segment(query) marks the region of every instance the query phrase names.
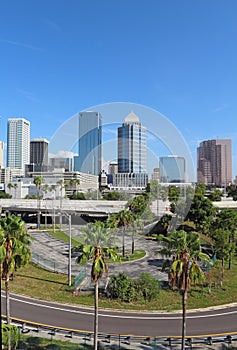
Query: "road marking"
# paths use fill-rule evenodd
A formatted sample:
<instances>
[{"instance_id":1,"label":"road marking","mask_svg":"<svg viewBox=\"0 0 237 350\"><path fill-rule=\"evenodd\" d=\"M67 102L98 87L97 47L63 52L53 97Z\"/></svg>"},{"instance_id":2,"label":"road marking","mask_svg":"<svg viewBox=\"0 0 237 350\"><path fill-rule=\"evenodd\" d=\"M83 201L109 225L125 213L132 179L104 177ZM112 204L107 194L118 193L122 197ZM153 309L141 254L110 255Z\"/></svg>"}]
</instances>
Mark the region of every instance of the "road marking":
<instances>
[{"instance_id":1,"label":"road marking","mask_svg":"<svg viewBox=\"0 0 237 350\"><path fill-rule=\"evenodd\" d=\"M99 316L102 317L114 318L129 319L150 320L178 320L182 319L182 315L180 312L180 315L176 316L138 316L136 313L133 317L133 315L125 315L121 314L117 315L113 315L104 313L99 313ZM10 299L24 304L28 304L33 306L57 310L59 311L72 313L88 315L94 315L94 311L87 312L85 311L70 309L59 307L47 305L35 302L27 301L22 300L14 297L11 297ZM225 316L237 313L237 309L233 311L226 312L220 313L218 313L210 315L187 316L188 319L196 319L203 318L216 317ZM5 297L5 294L1 296Z\"/></svg>"}]
</instances>

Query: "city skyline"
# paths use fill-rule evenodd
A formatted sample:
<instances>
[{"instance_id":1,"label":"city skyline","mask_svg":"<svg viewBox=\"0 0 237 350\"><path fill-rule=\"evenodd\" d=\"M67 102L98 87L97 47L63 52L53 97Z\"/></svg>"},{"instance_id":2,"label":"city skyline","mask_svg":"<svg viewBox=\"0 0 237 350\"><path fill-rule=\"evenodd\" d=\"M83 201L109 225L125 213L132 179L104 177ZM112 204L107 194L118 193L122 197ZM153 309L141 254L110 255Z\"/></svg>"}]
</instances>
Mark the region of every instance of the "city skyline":
<instances>
[{"instance_id":1,"label":"city skyline","mask_svg":"<svg viewBox=\"0 0 237 350\"><path fill-rule=\"evenodd\" d=\"M192 2L185 0L178 2L151 0L148 5L143 1L135 3L122 1L118 3L103 0L99 3L74 1L42 1L36 4L28 0L21 2L14 0L10 3L3 3L1 10L2 15L0 43L2 51L1 62L2 93L0 97L0 105L1 127L0 140L6 142L7 118L24 117L32 122L32 138L44 137L50 141L65 122L75 114L99 104L122 102L147 106L165 115L178 129L187 143L196 165L196 149L202 140L229 138L233 140L233 179L237 173L237 142L235 124L237 109L236 93L237 89L237 25L236 21L237 5L235 0L226 1L221 0ZM120 115L119 123L124 116Z\"/></svg>"},{"instance_id":2,"label":"city skyline","mask_svg":"<svg viewBox=\"0 0 237 350\"><path fill-rule=\"evenodd\" d=\"M179 131L174 128L174 130L171 130L170 122L166 119L164 119L167 124L164 129L164 126L163 129L163 135L165 129L165 133L170 133L171 139L173 139L174 137L173 144L168 142L167 145L164 141L160 135L155 134L154 130L153 129L153 133L148 129L144 126L141 123L138 116L133 112L130 112L121 123L119 123L120 126L117 125L117 123L113 124L108 124L110 128L109 133L111 133L111 130L112 132L113 137L112 138L112 142L117 145L118 145L119 136L118 132L119 130L121 134L121 129L122 129L129 124L140 124L136 126L142 128L144 136L140 141L142 146L141 149L145 147L144 141L145 142L147 138L149 143L146 148L146 153L145 151L144 155L145 157L142 161L144 170L145 166L146 160L150 161L152 160L150 159L145 156L146 155L145 153L149 154L149 156L153 157L152 162L149 162L153 165L150 167L148 172L150 177L157 164L161 164L161 159L164 158L168 158L172 157L175 158L177 157L181 159L183 158L186 164L186 157L180 155L184 152L188 152L188 148L185 148L185 142L182 150L182 147L180 148L181 152L176 154L174 154L174 152L169 153L176 144L177 143L183 142L183 140L179 138L179 134L175 134ZM90 149L90 151L87 155L86 150L85 146L84 148L83 157L89 159L88 156L90 153L95 155L97 154L105 153L107 152L103 152L103 145L106 150L106 142L107 144L108 140L105 141L104 144L100 144L98 148L94 147L94 143L98 139L98 135L97 129L99 130L103 130L102 117L99 112L87 111L88 112L83 112L76 115L76 120L82 115L86 116L91 115L98 116L100 117L96 117L96 121L99 118L100 121L95 123L97 125L95 129L93 127L91 130L91 122L88 124L88 120L85 125L85 123L82 124L87 128L85 129L85 128L80 131L84 135L81 139L85 144L85 141L88 147L88 134L87 129L88 125L90 126L90 131L91 137L89 137ZM118 150L119 148L115 151L109 142L109 151L113 150L113 154L114 158L108 158L107 162L102 165L104 165L107 163L107 167L112 160L112 162L114 161L118 162L119 158L119 154ZM229 184L231 178L232 162L232 147L228 148L228 162L227 161L225 162L229 164L231 161L231 167L229 167L227 171L228 175L228 182ZM30 144L36 142L36 144L47 143L47 158L48 156L48 143L50 146L50 144L47 140L42 138L37 138L39 139L32 139L30 140ZM66 156L61 158L67 159L65 158L71 158L72 165L77 157L72 152L65 151ZM153 153L154 150L151 148L157 148L157 146L158 142L159 144L160 142L161 150L163 146L163 153L162 152L158 155L157 153ZM190 178L190 174L192 177L192 174L188 171L185 176L187 181L197 181ZM11 120L20 122L26 120L23 118L9 118L9 122ZM203 143L208 143L213 141L209 140L203 140L199 145L196 150L197 151ZM198 163L194 171L198 182ZM220 143L224 140L222 139L217 139L214 141L218 144L222 144ZM77 135L76 144L77 148L79 146L80 142L80 137L78 142L78 137ZM80 171L84 172L89 173L89 170L87 171L74 168L75 171ZM97 134L95 141L93 135L94 131L96 131L96 136ZM135 146L139 144L137 143L131 142L133 143L129 146ZM147 137L146 132L149 131L148 136L150 131L151 136ZM131 105L126 105L126 110L131 107L129 106ZM130 161L130 167L133 162L133 158ZM107 171L107 168L104 166L102 168ZM228 140L231 144L232 146L232 140ZM129 170L132 170L128 172L136 172L131 169ZM146 109L145 109L146 113L150 111ZM232 183L235 179L233 176L232 181ZM174 151L178 150L177 146ZM60 157L54 157L55 159L60 158ZM137 128L135 131L139 133ZM100 155L98 159L98 160L101 159ZM137 162L137 165L141 167L141 163L140 166ZM101 139L101 135L100 134L99 139ZM71 153L71 155L66 155L69 153ZM32 163L31 160L28 164ZM224 152L222 156L223 158L224 156ZM59 137L61 136L59 132ZM79 148L76 149L78 149L78 153L79 152ZM113 128L113 132L112 130L111 127ZM111 142L111 139L108 141ZM148 114L145 116L149 116ZM160 116L161 118L164 116ZM78 135L78 131L76 134ZM139 151L140 147L139 149L136 149ZM190 158L188 161L190 162ZM36 156L39 157L39 155ZM135 167L134 170L136 170ZM99 153L98 152L100 149ZM85 164L87 163L86 161ZM163 145L162 144L163 141Z\"/></svg>"}]
</instances>

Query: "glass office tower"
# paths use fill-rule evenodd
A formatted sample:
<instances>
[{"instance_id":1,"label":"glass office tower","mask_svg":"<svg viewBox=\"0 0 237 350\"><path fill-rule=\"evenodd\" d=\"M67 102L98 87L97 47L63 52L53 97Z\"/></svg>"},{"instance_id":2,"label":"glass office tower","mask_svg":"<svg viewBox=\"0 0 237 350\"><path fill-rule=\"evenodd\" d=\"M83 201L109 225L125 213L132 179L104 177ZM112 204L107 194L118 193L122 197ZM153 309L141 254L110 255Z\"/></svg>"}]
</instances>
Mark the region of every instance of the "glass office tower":
<instances>
[{"instance_id":1,"label":"glass office tower","mask_svg":"<svg viewBox=\"0 0 237 350\"><path fill-rule=\"evenodd\" d=\"M74 157L74 170L86 173L95 175L99 175L101 171L101 149L102 127L102 119L100 113L91 111L88 111L79 113L79 143L78 156Z\"/></svg>"},{"instance_id":2,"label":"glass office tower","mask_svg":"<svg viewBox=\"0 0 237 350\"><path fill-rule=\"evenodd\" d=\"M142 126L138 116L131 112L124 120L122 126L118 128L118 173L146 173L147 162L146 143L146 127Z\"/></svg>"},{"instance_id":3,"label":"glass office tower","mask_svg":"<svg viewBox=\"0 0 237 350\"><path fill-rule=\"evenodd\" d=\"M160 182L163 183L184 183L185 181L185 161L184 157L176 156L163 156L165 157L160 157L159 162Z\"/></svg>"}]
</instances>

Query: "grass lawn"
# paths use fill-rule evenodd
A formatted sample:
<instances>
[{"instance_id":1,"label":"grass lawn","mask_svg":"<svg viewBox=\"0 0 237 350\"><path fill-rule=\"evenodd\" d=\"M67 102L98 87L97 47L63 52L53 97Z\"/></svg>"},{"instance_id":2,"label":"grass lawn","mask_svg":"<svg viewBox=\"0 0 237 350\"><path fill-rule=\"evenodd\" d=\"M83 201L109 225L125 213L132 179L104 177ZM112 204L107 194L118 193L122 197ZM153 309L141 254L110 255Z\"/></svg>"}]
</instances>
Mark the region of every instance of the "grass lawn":
<instances>
[{"instance_id":1,"label":"grass lawn","mask_svg":"<svg viewBox=\"0 0 237 350\"><path fill-rule=\"evenodd\" d=\"M43 270L32 264L17 271L14 281L10 281L10 291L41 299L60 302L64 303L81 304L93 306L93 295L90 293L82 293L76 296L72 294L73 288L67 287L67 276L53 273ZM237 302L237 261L235 260L230 271L226 269L223 284L223 288L212 288L210 295L207 288L199 288L201 287L192 288L188 298L188 308L199 308L230 303ZM109 300L105 298L101 297L98 305L105 308L150 310L164 310L169 311L181 309L181 298L178 292L167 289L161 289L158 298L152 302L132 303L123 303L119 301Z\"/></svg>"}]
</instances>

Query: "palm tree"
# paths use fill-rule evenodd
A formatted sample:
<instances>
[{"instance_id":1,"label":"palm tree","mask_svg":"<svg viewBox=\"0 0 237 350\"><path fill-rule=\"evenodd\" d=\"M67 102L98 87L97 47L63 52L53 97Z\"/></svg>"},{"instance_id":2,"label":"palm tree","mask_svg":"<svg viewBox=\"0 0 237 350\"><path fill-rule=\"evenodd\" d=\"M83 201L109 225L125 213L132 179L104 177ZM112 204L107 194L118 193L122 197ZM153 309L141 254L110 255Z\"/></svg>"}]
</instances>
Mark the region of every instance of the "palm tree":
<instances>
[{"instance_id":1,"label":"palm tree","mask_svg":"<svg viewBox=\"0 0 237 350\"><path fill-rule=\"evenodd\" d=\"M16 197L16 191L18 187L17 183L14 183L13 187L15 191L15 199Z\"/></svg>"},{"instance_id":2,"label":"palm tree","mask_svg":"<svg viewBox=\"0 0 237 350\"><path fill-rule=\"evenodd\" d=\"M135 218L132 212L126 209L121 211L117 214L118 227L122 227L122 255L124 258L125 254L125 233L126 229L130 223L131 224L135 219Z\"/></svg>"},{"instance_id":3,"label":"palm tree","mask_svg":"<svg viewBox=\"0 0 237 350\"><path fill-rule=\"evenodd\" d=\"M11 192L12 187L13 189L13 185L10 181L7 185L7 187L10 191Z\"/></svg>"},{"instance_id":4,"label":"palm tree","mask_svg":"<svg viewBox=\"0 0 237 350\"><path fill-rule=\"evenodd\" d=\"M43 181L44 181L42 176L35 176L33 182L36 186L37 190L37 195L38 209L37 222L37 226L40 227L40 193L41 187L43 183Z\"/></svg>"},{"instance_id":5,"label":"palm tree","mask_svg":"<svg viewBox=\"0 0 237 350\"><path fill-rule=\"evenodd\" d=\"M204 260L210 263L211 261L208 255L201 252L200 238L196 232L188 232L181 230L177 231L168 232L167 236L161 235L158 236L158 240L164 244L164 249L161 250L161 253L167 256L174 256L170 266L168 278L169 284L172 289L177 288L182 296L182 344L181 349L185 350L186 324L186 311L188 292L191 287L191 283L201 283L204 279L204 274L201 268L196 261Z\"/></svg>"},{"instance_id":6,"label":"palm tree","mask_svg":"<svg viewBox=\"0 0 237 350\"><path fill-rule=\"evenodd\" d=\"M26 265L29 261L31 256L31 252L29 247L31 242L31 236L27 232L24 221L22 221L20 217L16 217L15 215L11 215L0 219L0 254L3 271L3 275L5 276L6 305L7 324L11 323L10 322L10 300L9 296L10 292L9 283L10 276L19 268Z\"/></svg>"},{"instance_id":7,"label":"palm tree","mask_svg":"<svg viewBox=\"0 0 237 350\"><path fill-rule=\"evenodd\" d=\"M95 222L97 223L87 225L89 226L84 231L84 242L78 246L73 248L73 252L74 251L81 253L77 259L77 263L82 265L86 263L92 259L91 278L94 284L94 346L94 350L97 350L98 328L98 282L105 272L108 277L108 265L106 259L118 260L117 248L110 245L114 242L114 238L111 236L110 229L105 227L103 223L99 221Z\"/></svg>"}]
</instances>

